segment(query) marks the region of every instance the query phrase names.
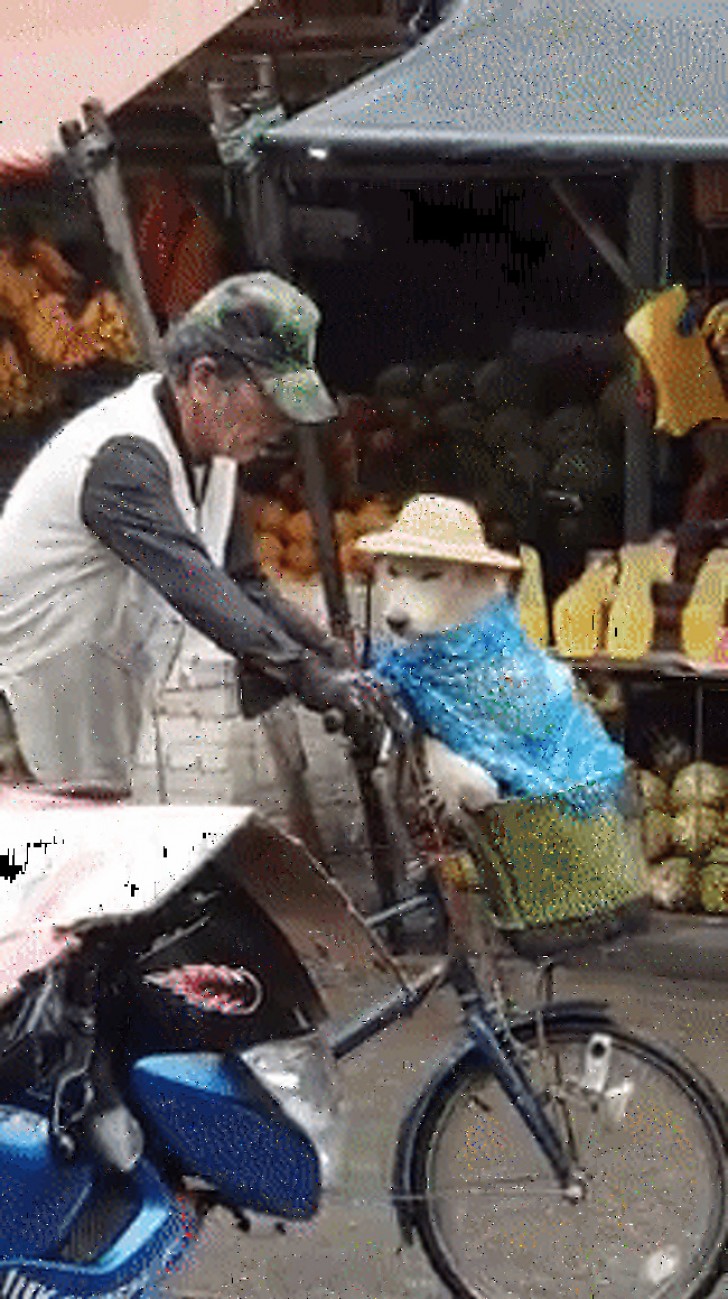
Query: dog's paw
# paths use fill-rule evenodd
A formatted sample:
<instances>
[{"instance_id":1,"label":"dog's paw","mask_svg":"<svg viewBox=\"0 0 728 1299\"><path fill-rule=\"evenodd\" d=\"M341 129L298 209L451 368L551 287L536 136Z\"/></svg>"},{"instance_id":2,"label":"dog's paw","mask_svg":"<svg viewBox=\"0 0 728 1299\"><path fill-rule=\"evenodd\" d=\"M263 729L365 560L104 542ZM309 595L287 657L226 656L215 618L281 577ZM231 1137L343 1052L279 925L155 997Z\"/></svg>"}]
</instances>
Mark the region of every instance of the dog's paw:
<instances>
[{"instance_id":1,"label":"dog's paw","mask_svg":"<svg viewBox=\"0 0 728 1299\"><path fill-rule=\"evenodd\" d=\"M428 738L425 744L425 757L433 789L449 814L455 815L462 810L471 814L483 811L500 797L498 785L488 773L474 763L455 754L439 742Z\"/></svg>"}]
</instances>

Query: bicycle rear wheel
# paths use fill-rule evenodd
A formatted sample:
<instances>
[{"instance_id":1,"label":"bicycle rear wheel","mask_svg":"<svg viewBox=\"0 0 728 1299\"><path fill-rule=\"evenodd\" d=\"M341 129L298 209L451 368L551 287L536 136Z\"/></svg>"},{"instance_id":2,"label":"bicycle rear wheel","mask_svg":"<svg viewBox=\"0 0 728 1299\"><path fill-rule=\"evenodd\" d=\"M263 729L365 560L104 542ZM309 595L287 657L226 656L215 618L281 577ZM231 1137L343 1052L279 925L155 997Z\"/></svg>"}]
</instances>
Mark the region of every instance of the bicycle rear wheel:
<instances>
[{"instance_id":1,"label":"bicycle rear wheel","mask_svg":"<svg viewBox=\"0 0 728 1299\"><path fill-rule=\"evenodd\" d=\"M569 1203L526 1126L473 1050L454 1068L432 1100L419 1128L413 1164L414 1224L434 1268L458 1299L693 1299L703 1294L719 1270L728 1227L725 1115L719 1099L691 1066L660 1046L603 1022L547 1024L540 1039L532 1022L523 1032L524 1062L537 1089L545 1095L552 1120L570 1143L585 1180L582 1201Z\"/></svg>"}]
</instances>

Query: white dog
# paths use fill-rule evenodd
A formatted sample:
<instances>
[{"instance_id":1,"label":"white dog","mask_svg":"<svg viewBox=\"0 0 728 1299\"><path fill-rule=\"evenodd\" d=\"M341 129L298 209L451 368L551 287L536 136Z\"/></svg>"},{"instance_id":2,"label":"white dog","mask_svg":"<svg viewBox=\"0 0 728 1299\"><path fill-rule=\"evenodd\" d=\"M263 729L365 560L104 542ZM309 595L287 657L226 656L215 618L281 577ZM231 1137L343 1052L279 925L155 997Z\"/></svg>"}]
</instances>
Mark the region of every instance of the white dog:
<instances>
[{"instance_id":1,"label":"white dog","mask_svg":"<svg viewBox=\"0 0 728 1299\"><path fill-rule=\"evenodd\" d=\"M519 559L487 546L476 511L465 503L446 497L418 496L406 506L390 530L361 539L359 546L375 557L375 596L379 622L396 638L406 642L468 622L507 591L520 567ZM432 787L451 815L482 810L499 798L498 784L481 766L459 756L437 740L427 737L424 742L425 758Z\"/></svg>"}]
</instances>

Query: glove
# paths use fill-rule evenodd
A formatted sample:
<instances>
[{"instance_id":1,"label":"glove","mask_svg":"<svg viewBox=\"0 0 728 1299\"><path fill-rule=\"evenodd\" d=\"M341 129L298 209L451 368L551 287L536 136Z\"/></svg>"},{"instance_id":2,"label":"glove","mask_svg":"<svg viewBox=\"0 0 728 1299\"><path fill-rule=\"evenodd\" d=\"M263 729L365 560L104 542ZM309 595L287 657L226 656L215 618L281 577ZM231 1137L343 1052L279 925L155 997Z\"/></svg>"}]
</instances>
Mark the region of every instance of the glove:
<instances>
[{"instance_id":1,"label":"glove","mask_svg":"<svg viewBox=\"0 0 728 1299\"><path fill-rule=\"evenodd\" d=\"M354 654L345 641L331 636L323 647L334 670L345 672L350 672L356 669L356 660Z\"/></svg>"},{"instance_id":2,"label":"glove","mask_svg":"<svg viewBox=\"0 0 728 1299\"><path fill-rule=\"evenodd\" d=\"M307 654L299 663L295 683L296 693L307 708L317 713L338 712L343 716L345 734L360 747L376 752L381 745L386 724L385 716L374 685L364 674L356 670L345 671L333 669L316 656Z\"/></svg>"}]
</instances>

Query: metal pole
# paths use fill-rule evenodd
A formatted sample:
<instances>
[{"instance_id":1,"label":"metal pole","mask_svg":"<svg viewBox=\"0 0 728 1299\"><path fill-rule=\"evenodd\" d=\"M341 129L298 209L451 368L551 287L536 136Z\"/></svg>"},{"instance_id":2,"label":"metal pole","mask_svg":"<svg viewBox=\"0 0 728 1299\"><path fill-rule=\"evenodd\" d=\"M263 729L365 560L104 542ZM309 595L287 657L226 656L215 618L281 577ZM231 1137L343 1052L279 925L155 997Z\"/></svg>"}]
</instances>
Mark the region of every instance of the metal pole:
<instances>
[{"instance_id":1,"label":"metal pole","mask_svg":"<svg viewBox=\"0 0 728 1299\"><path fill-rule=\"evenodd\" d=\"M89 100L82 107L85 130L77 120L60 124L60 135L66 150L69 167L73 174L84 183L91 194L105 238L112 253L116 276L141 355L154 369L161 365L161 340L154 316L150 308L136 251L132 228L127 213L123 185L112 134L102 106L97 100ZM155 713L151 719L156 760L157 797L162 805L170 802L162 752L159 718Z\"/></svg>"},{"instance_id":2,"label":"metal pole","mask_svg":"<svg viewBox=\"0 0 728 1299\"><path fill-rule=\"evenodd\" d=\"M303 470L307 503L313 519L315 538L329 621L332 631L349 642L352 638L352 625L339 557L328 479L320 445L321 431L317 428L309 427L298 431L298 451Z\"/></svg>"},{"instance_id":3,"label":"metal pole","mask_svg":"<svg viewBox=\"0 0 728 1299\"><path fill-rule=\"evenodd\" d=\"M286 808L289 827L301 840L314 858L322 863L325 859L325 847L306 778L307 760L296 710L289 701L285 700L260 718L260 723L272 757ZM248 166L242 172L236 193L242 197L244 205L245 243L253 265L269 268L284 276L290 274L286 251L286 227L281 222L280 198L274 187L266 190L258 166ZM269 59L258 64L259 83L255 98L256 104L244 109L230 103L224 81L218 80L207 86L213 121L212 130L224 174L230 177L236 153L235 141L251 112L275 104L276 92L272 64Z\"/></svg>"},{"instance_id":4,"label":"metal pole","mask_svg":"<svg viewBox=\"0 0 728 1299\"><path fill-rule=\"evenodd\" d=\"M674 166L664 165L660 168L659 187L659 224L657 270L657 283L662 289L671 282L671 264L675 210L675 183ZM670 453L666 438L661 438L657 444L657 486L663 482L670 464Z\"/></svg>"},{"instance_id":5,"label":"metal pole","mask_svg":"<svg viewBox=\"0 0 728 1299\"><path fill-rule=\"evenodd\" d=\"M569 188L569 182L554 178L548 184L561 205L567 211L586 237L610 267L628 292L633 292L637 286L633 269L628 259L624 257L599 220L592 214L573 188Z\"/></svg>"},{"instance_id":6,"label":"metal pole","mask_svg":"<svg viewBox=\"0 0 728 1299\"><path fill-rule=\"evenodd\" d=\"M671 262L675 209L675 170L673 165L663 165L660 170L659 225L658 282L661 288L669 284L671 276Z\"/></svg>"},{"instance_id":7,"label":"metal pole","mask_svg":"<svg viewBox=\"0 0 728 1299\"><path fill-rule=\"evenodd\" d=\"M652 289L656 286L659 275L658 265L661 233L660 214L659 175L654 165L642 165L634 179L629 199L628 257L634 282L638 288ZM624 524L626 542L643 542L651 535L652 493L652 433L648 415L633 404L628 415L625 445L626 453Z\"/></svg>"},{"instance_id":8,"label":"metal pole","mask_svg":"<svg viewBox=\"0 0 728 1299\"><path fill-rule=\"evenodd\" d=\"M160 334L147 298L131 225L127 212L123 186L113 138L102 106L97 100L89 100L82 107L86 131L75 121L61 124L60 131L71 168L85 183L92 195L105 237L111 250L120 287L141 353L154 368L160 368L162 355Z\"/></svg>"}]
</instances>

